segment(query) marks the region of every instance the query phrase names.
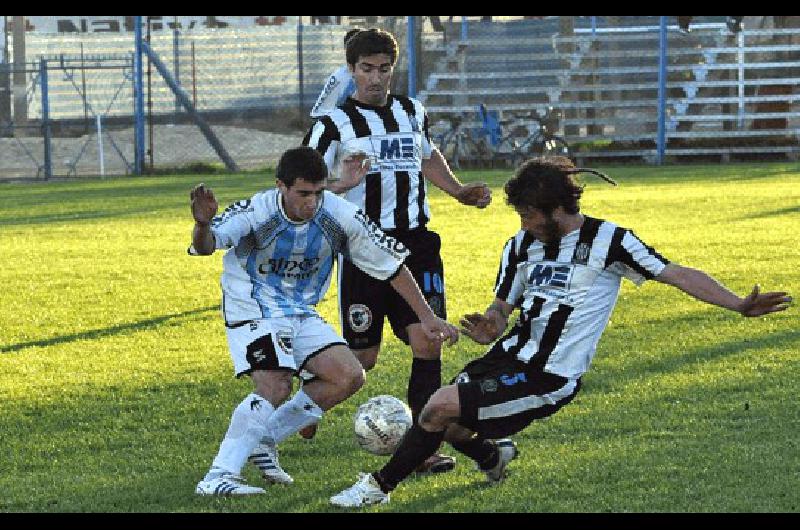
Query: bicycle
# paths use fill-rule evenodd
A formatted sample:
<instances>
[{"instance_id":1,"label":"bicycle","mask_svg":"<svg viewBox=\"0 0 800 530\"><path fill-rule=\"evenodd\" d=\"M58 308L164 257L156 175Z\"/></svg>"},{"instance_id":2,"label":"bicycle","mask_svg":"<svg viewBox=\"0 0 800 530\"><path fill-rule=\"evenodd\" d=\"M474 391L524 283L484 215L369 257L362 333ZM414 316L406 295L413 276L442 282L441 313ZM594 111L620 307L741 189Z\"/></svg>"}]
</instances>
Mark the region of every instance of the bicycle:
<instances>
[{"instance_id":1,"label":"bicycle","mask_svg":"<svg viewBox=\"0 0 800 530\"><path fill-rule=\"evenodd\" d=\"M441 153L451 166L456 169L462 169L462 162L476 166L480 166L485 161L489 160L492 155L492 151L484 137L484 133L481 127L469 127L461 116L452 115L447 118L441 120L432 127L431 134L432 139Z\"/></svg>"},{"instance_id":2,"label":"bicycle","mask_svg":"<svg viewBox=\"0 0 800 530\"><path fill-rule=\"evenodd\" d=\"M564 156L571 159L570 147L564 138L556 134L558 127L560 111L549 107L543 115L534 110L523 113L516 113L512 119L504 120L499 120L496 111L489 111L482 102L478 107L478 113L489 141L492 150L493 160L505 160L513 167L517 167L526 159L536 156ZM503 135L504 128L508 133Z\"/></svg>"}]
</instances>

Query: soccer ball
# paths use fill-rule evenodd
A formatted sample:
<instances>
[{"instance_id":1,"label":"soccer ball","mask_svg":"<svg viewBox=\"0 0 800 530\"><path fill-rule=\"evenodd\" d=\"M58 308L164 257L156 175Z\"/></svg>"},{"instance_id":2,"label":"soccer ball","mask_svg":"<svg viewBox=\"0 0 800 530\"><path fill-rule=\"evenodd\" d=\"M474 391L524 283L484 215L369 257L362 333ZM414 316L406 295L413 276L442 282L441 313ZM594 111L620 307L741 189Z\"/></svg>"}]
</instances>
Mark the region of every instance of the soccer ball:
<instances>
[{"instance_id":1,"label":"soccer ball","mask_svg":"<svg viewBox=\"0 0 800 530\"><path fill-rule=\"evenodd\" d=\"M412 417L410 409L401 399L388 395L379 395L371 398L359 407L354 417L354 429L358 445L365 450L376 455L389 455L393 453L412 424Z\"/></svg>"}]
</instances>

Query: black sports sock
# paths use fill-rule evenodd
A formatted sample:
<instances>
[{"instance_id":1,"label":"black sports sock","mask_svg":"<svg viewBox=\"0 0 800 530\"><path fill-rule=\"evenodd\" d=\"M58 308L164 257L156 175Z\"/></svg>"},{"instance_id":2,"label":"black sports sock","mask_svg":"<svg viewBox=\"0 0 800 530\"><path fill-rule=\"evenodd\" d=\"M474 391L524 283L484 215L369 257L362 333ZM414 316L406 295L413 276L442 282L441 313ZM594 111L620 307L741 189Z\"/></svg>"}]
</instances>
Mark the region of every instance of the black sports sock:
<instances>
[{"instance_id":1,"label":"black sports sock","mask_svg":"<svg viewBox=\"0 0 800 530\"><path fill-rule=\"evenodd\" d=\"M494 443L480 436L476 436L466 441L460 442L450 442L450 445L458 451L474 460L482 470L490 469L497 465L499 458L499 451Z\"/></svg>"},{"instance_id":2,"label":"black sports sock","mask_svg":"<svg viewBox=\"0 0 800 530\"><path fill-rule=\"evenodd\" d=\"M434 432L425 431L416 423L406 434L390 459L382 469L373 475L386 494L396 488L398 484L414 471L423 462L434 453L441 443L444 437L444 431Z\"/></svg>"},{"instance_id":3,"label":"black sports sock","mask_svg":"<svg viewBox=\"0 0 800 530\"><path fill-rule=\"evenodd\" d=\"M411 372L409 380L407 398L409 406L412 411L412 416L415 424L423 408L429 399L441 386L441 360L437 359L429 360L425 359L413 358L412 363Z\"/></svg>"}]
</instances>

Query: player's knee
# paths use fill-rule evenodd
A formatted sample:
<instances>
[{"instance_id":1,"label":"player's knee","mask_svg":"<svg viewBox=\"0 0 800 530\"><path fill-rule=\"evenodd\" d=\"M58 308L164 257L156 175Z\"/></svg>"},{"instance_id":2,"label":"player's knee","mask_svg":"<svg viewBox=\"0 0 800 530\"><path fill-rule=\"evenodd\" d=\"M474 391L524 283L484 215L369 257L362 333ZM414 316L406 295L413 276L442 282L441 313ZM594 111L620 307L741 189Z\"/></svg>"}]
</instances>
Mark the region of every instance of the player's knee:
<instances>
[{"instance_id":1,"label":"player's knee","mask_svg":"<svg viewBox=\"0 0 800 530\"><path fill-rule=\"evenodd\" d=\"M452 422L453 418L452 411L453 407L449 397L449 392L445 389L439 389L430 398L420 414L418 422L421 427L427 430L440 430Z\"/></svg>"},{"instance_id":2,"label":"player's knee","mask_svg":"<svg viewBox=\"0 0 800 530\"><path fill-rule=\"evenodd\" d=\"M378 348L369 348L369 349L354 351L354 354L359 361L364 370L368 371L372 369L376 366L377 362L378 352L379 352Z\"/></svg>"},{"instance_id":3,"label":"player's knee","mask_svg":"<svg viewBox=\"0 0 800 530\"><path fill-rule=\"evenodd\" d=\"M255 389L258 394L270 401L273 405L277 406L288 398L291 393L292 387L291 374L287 371L272 372L253 374L253 380L255 384Z\"/></svg>"},{"instance_id":4,"label":"player's knee","mask_svg":"<svg viewBox=\"0 0 800 530\"><path fill-rule=\"evenodd\" d=\"M349 397L350 395L354 394L365 384L366 380L365 370L360 366L358 366L349 371L344 379L343 383L345 397Z\"/></svg>"}]
</instances>

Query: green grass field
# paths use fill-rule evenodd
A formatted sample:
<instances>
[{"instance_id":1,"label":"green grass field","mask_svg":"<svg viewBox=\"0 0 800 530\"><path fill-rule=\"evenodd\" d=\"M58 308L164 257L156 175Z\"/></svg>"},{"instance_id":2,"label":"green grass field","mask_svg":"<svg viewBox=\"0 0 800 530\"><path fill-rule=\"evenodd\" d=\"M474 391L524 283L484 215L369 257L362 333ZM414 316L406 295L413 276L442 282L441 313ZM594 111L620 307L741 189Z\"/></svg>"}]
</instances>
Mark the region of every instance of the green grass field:
<instances>
[{"instance_id":1,"label":"green grass field","mask_svg":"<svg viewBox=\"0 0 800 530\"><path fill-rule=\"evenodd\" d=\"M386 393L404 397L411 355L398 341L387 336L379 364L359 394L330 412L313 442L292 437L281 446L281 464L296 480L292 487L271 486L268 495L237 499L199 498L193 490L213 458L232 411L250 389L249 380L234 380L218 308L221 254L203 259L186 255L192 223L188 205L189 189L202 179L214 189L222 207L273 183L273 175L179 176L0 185L0 241L5 255L0 273L0 512L291 512L332 511L327 497L354 482L358 472L378 469L384 460L356 449L350 419L357 405L371 395ZM428 512L707 512L797 512L800 469L800 323L797 306L771 317L750 319L697 302L670 288L651 281L638 290L627 282L582 391L572 405L516 436L521 453L504 485L488 487L464 456L453 474L410 479L393 494L391 503L367 511ZM603 168L620 181L618 189L589 179L582 211L628 226L670 260L704 269L741 294L758 282L767 290L800 291L800 164ZM436 190L431 192L432 227L443 235L450 321L490 303L500 249L520 225L501 194L507 172L461 173L462 180L487 180L494 187L494 202L485 212L463 207ZM466 361L483 353L483 347L464 338L444 353L444 377L450 378ZM337 325L334 288L321 306L322 314ZM258 485L256 473L249 467L244 475Z\"/></svg>"}]
</instances>

